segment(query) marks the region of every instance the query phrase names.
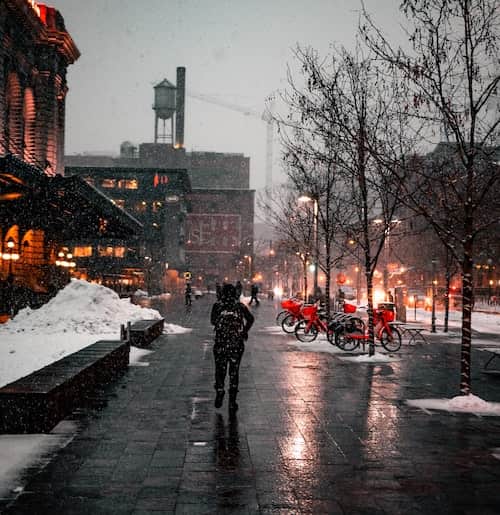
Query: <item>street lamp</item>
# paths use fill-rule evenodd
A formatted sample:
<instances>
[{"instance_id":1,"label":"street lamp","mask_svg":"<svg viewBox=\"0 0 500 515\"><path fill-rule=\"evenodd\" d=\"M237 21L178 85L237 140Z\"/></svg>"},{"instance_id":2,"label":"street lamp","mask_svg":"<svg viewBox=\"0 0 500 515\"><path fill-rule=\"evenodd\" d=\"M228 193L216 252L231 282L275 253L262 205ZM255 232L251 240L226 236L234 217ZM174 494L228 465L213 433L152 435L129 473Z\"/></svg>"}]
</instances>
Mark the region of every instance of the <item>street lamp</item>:
<instances>
[{"instance_id":1,"label":"street lamp","mask_svg":"<svg viewBox=\"0 0 500 515\"><path fill-rule=\"evenodd\" d=\"M244 258L249 261L248 262L249 280L249 282L252 282L252 256L250 255L244 255Z\"/></svg>"},{"instance_id":2,"label":"street lamp","mask_svg":"<svg viewBox=\"0 0 500 515\"><path fill-rule=\"evenodd\" d=\"M316 197L312 197L305 195L303 195L297 199L300 202L313 202L313 230L314 252L314 261L313 284L313 296L315 300L318 293L318 280L319 258L319 252L318 229L318 201Z\"/></svg>"},{"instance_id":3,"label":"street lamp","mask_svg":"<svg viewBox=\"0 0 500 515\"><path fill-rule=\"evenodd\" d=\"M12 271L12 262L18 260L20 256L18 253L14 252L15 243L13 239L9 238L6 245L8 250L2 254L2 259L7 260L9 264L8 269L8 275L7 279L9 282L12 281L13 276Z\"/></svg>"}]
</instances>

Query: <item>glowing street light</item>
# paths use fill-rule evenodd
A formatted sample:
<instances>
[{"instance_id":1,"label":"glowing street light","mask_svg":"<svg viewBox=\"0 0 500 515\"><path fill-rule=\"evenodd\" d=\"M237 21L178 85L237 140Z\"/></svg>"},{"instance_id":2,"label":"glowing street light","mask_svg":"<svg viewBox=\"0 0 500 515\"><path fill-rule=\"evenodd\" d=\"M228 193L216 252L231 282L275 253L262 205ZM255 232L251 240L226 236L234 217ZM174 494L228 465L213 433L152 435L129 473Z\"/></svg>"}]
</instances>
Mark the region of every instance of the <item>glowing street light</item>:
<instances>
[{"instance_id":1,"label":"glowing street light","mask_svg":"<svg viewBox=\"0 0 500 515\"><path fill-rule=\"evenodd\" d=\"M313 229L314 251L313 289L313 293L314 299L318 292L318 280L319 258L318 226L318 201L316 197L312 197L305 195L303 195L298 198L298 202L313 202Z\"/></svg>"},{"instance_id":2,"label":"glowing street light","mask_svg":"<svg viewBox=\"0 0 500 515\"><path fill-rule=\"evenodd\" d=\"M8 270L8 281L12 280L12 262L18 260L20 256L18 253L14 252L15 243L13 239L9 237L6 244L7 248L7 252L5 252L1 255L2 259L8 261L9 265Z\"/></svg>"}]
</instances>

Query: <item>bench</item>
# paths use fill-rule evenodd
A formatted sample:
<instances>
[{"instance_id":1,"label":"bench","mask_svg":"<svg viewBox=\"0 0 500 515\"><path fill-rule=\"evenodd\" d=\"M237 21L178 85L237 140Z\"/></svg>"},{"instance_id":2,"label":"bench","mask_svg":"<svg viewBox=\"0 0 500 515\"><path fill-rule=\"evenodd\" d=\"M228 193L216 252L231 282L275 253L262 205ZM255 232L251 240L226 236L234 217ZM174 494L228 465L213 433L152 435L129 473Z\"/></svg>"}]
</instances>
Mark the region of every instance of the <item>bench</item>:
<instances>
[{"instance_id":1,"label":"bench","mask_svg":"<svg viewBox=\"0 0 500 515\"><path fill-rule=\"evenodd\" d=\"M483 373L495 375L500 375L500 369L490 368L489 369L490 365L495 359L500 357L500 347L495 347L491 348L482 348L479 350L484 351L490 353L491 355L488 360L485 364L482 371Z\"/></svg>"},{"instance_id":2,"label":"bench","mask_svg":"<svg viewBox=\"0 0 500 515\"><path fill-rule=\"evenodd\" d=\"M402 323L397 323L396 326L400 330L403 337L408 335L408 344L411 345L415 344L419 341L427 344L428 342L423 333L423 331L428 330L424 327L414 326L407 325Z\"/></svg>"},{"instance_id":3,"label":"bench","mask_svg":"<svg viewBox=\"0 0 500 515\"><path fill-rule=\"evenodd\" d=\"M148 345L155 339L162 334L164 326L164 319L153 319L151 320L140 320L128 326L127 330L129 334L130 344L136 346L143 347Z\"/></svg>"},{"instance_id":4,"label":"bench","mask_svg":"<svg viewBox=\"0 0 500 515\"><path fill-rule=\"evenodd\" d=\"M0 434L39 433L49 432L55 425L72 411L93 388L110 380L128 367L130 347L128 341L114 340L102 340L69 355L5 386L0 389Z\"/></svg>"}]
</instances>

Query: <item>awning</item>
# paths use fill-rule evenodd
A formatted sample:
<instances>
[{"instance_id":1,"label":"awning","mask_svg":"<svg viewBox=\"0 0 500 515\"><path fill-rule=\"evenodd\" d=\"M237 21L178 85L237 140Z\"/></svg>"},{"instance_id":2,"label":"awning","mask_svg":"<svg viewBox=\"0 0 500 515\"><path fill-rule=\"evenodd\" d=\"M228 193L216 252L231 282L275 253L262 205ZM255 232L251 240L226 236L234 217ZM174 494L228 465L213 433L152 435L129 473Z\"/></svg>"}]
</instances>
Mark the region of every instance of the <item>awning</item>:
<instances>
[{"instance_id":1,"label":"awning","mask_svg":"<svg viewBox=\"0 0 500 515\"><path fill-rule=\"evenodd\" d=\"M41 170L26 163L11 155L0 157L0 216L1 224L5 228L15 224L25 227L44 229L48 235L58 239L104 238L127 239L139 235L142 231L142 224L133 217L112 203L110 199L98 191L79 177L46 176Z\"/></svg>"}]
</instances>

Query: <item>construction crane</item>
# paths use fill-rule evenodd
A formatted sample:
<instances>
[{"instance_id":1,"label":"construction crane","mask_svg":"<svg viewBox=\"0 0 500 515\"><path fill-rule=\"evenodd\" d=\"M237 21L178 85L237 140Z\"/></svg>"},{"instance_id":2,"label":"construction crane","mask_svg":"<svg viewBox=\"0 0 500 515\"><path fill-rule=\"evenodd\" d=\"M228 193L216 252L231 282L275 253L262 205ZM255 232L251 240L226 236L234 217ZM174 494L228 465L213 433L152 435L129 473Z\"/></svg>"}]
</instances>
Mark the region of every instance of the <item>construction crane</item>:
<instances>
[{"instance_id":1,"label":"construction crane","mask_svg":"<svg viewBox=\"0 0 500 515\"><path fill-rule=\"evenodd\" d=\"M205 95L188 91L187 93L190 97L235 111L239 112L247 116L254 116L266 122L266 158L265 181L265 185L268 190L272 188L273 178L272 170L273 166L273 132L274 130L272 116L267 112L261 113L256 110L248 108Z\"/></svg>"}]
</instances>

